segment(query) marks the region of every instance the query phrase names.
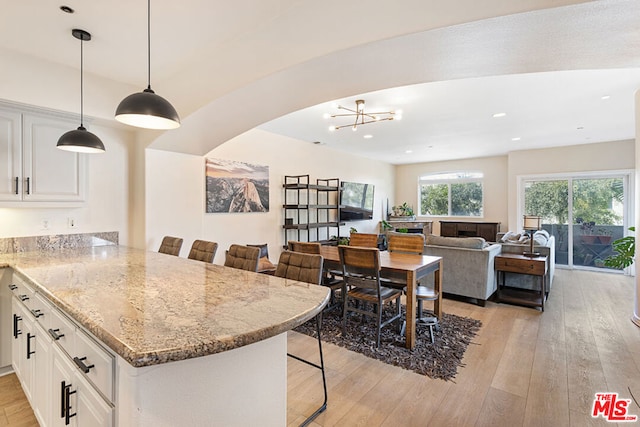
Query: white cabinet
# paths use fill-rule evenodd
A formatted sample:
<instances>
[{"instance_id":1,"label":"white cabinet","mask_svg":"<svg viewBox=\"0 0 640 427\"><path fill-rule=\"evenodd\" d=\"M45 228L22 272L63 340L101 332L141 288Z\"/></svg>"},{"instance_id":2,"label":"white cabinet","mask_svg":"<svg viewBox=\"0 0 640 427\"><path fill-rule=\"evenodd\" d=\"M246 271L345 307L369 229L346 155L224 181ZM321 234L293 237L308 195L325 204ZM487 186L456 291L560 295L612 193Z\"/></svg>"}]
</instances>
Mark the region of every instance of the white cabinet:
<instances>
[{"instance_id":1,"label":"white cabinet","mask_svg":"<svg viewBox=\"0 0 640 427\"><path fill-rule=\"evenodd\" d=\"M12 363L24 391L41 426L83 426L112 427L115 419L115 357L96 341L93 337L56 308L28 284L14 274L9 287L13 294L12 303Z\"/></svg>"},{"instance_id":2,"label":"white cabinet","mask_svg":"<svg viewBox=\"0 0 640 427\"><path fill-rule=\"evenodd\" d=\"M53 398L52 426L85 426L108 427L113 425L114 413L114 408L102 398L82 375L66 355L57 346L53 346L53 362L50 394Z\"/></svg>"},{"instance_id":3,"label":"white cabinet","mask_svg":"<svg viewBox=\"0 0 640 427\"><path fill-rule=\"evenodd\" d=\"M82 154L57 149L56 145L60 136L66 132L77 128L78 123L73 120L57 116L30 112L24 113L17 110L0 108L0 169L2 173L0 188L0 202L5 202L0 205L9 206L6 202L34 203L38 202L45 205L84 201L86 190L86 157Z\"/></svg>"}]
</instances>

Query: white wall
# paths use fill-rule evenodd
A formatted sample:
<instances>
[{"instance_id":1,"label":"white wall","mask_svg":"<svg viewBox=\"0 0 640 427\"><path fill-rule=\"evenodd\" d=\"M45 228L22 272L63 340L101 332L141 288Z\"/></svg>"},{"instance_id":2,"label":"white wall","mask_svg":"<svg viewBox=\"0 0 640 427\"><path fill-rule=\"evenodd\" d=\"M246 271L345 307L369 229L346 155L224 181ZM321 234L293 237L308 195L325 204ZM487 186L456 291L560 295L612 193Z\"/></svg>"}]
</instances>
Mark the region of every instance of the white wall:
<instances>
[{"instance_id":1,"label":"white wall","mask_svg":"<svg viewBox=\"0 0 640 427\"><path fill-rule=\"evenodd\" d=\"M343 180L375 184L374 220L353 222L343 227L341 234L348 233L349 226L353 225L361 232L376 231L387 199L393 200L393 187L395 167L389 164L344 154L323 146L295 140L260 130L254 129L229 141L213 150L204 157L180 154L147 149L146 179L147 215L147 249L157 250L163 236L171 234L185 238L180 256L186 256L193 240L197 238L219 242L219 247L215 262L220 264L224 263L224 252L232 243L247 244L268 244L271 262L276 262L284 242L283 217L283 188L284 175L294 175L309 174L312 180L319 178L339 178ZM270 210L265 213L224 213L206 214L204 205L205 189L204 165L205 157L232 160L269 166L270 190Z\"/></svg>"},{"instance_id":2,"label":"white wall","mask_svg":"<svg viewBox=\"0 0 640 427\"><path fill-rule=\"evenodd\" d=\"M478 171L484 173L484 198L483 217L471 220L501 222L501 230L506 230L508 214L507 205L507 157L503 156L493 157L450 161L423 163L397 166L395 190L396 198L392 204L396 205L405 202L414 207L415 213L419 211L419 199L418 180L420 176L431 173L462 171ZM419 217L423 219L433 221L433 234L440 235L440 228L439 219L451 219L451 217Z\"/></svg>"},{"instance_id":3,"label":"white wall","mask_svg":"<svg viewBox=\"0 0 640 427\"><path fill-rule=\"evenodd\" d=\"M128 244L128 211L129 181L128 160L133 140L132 133L106 126L92 125L89 129L101 138L106 148L106 153L88 155L88 178L87 199L84 207L74 208L29 208L27 204L22 208L0 208L0 237L13 237L110 231L119 231L121 244ZM77 226L72 229L67 226L68 217L74 217ZM43 227L43 220L47 220L48 228Z\"/></svg>"}]
</instances>

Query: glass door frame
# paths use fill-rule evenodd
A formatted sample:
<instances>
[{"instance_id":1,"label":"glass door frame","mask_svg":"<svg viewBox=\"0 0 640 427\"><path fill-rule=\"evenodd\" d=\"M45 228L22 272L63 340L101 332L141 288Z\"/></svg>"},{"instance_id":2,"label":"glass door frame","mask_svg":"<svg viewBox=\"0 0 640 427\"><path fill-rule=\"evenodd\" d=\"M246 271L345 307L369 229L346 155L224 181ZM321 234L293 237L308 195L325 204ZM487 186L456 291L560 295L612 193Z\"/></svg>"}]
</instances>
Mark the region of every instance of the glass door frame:
<instances>
[{"instance_id":1,"label":"glass door frame","mask_svg":"<svg viewBox=\"0 0 640 427\"><path fill-rule=\"evenodd\" d=\"M573 250L574 234L572 225L576 222L573 217L573 180L580 179L621 178L623 182L623 193L624 197L623 216L623 227L625 236L631 234L627 229L633 225L635 218L635 170L626 169L620 170L577 172L517 175L517 223L516 230L520 230L522 226L521 219L524 216L525 196L524 188L527 181L555 181L566 180L568 184L568 225L567 236L569 244L568 247L568 261L566 265L562 264L556 264L557 268L595 270L592 267L574 266L573 261ZM635 275L635 263L632 266L625 269L623 274L630 275ZM606 270L609 272L615 272L612 270Z\"/></svg>"}]
</instances>

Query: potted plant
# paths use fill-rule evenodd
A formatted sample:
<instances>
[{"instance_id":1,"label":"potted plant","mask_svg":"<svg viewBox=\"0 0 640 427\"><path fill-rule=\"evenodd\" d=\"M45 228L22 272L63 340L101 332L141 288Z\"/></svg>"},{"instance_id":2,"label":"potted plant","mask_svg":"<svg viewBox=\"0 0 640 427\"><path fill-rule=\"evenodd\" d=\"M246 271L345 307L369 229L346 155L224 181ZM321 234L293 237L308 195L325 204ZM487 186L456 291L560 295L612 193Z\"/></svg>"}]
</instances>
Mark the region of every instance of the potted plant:
<instances>
[{"instance_id":1,"label":"potted plant","mask_svg":"<svg viewBox=\"0 0 640 427\"><path fill-rule=\"evenodd\" d=\"M403 202L401 205L393 206L392 209L393 214L390 219L395 219L404 220L411 219L411 220L415 219L413 208L406 203L408 202Z\"/></svg>"},{"instance_id":2,"label":"potted plant","mask_svg":"<svg viewBox=\"0 0 640 427\"><path fill-rule=\"evenodd\" d=\"M621 270L629 266L634 262L635 250L635 235L629 235L613 241L612 246L616 253L606 258L604 261L605 266ZM635 227L630 227L629 230L633 232L635 231Z\"/></svg>"},{"instance_id":3,"label":"potted plant","mask_svg":"<svg viewBox=\"0 0 640 427\"><path fill-rule=\"evenodd\" d=\"M610 244L612 239L612 233L609 229L599 228L596 233L597 233L597 237L600 243L606 245Z\"/></svg>"},{"instance_id":4,"label":"potted plant","mask_svg":"<svg viewBox=\"0 0 640 427\"><path fill-rule=\"evenodd\" d=\"M580 228L582 232L581 241L586 244L595 244L598 237L593 235L593 229L596 223L592 221L584 221L583 218L576 218L576 223L580 225Z\"/></svg>"}]
</instances>

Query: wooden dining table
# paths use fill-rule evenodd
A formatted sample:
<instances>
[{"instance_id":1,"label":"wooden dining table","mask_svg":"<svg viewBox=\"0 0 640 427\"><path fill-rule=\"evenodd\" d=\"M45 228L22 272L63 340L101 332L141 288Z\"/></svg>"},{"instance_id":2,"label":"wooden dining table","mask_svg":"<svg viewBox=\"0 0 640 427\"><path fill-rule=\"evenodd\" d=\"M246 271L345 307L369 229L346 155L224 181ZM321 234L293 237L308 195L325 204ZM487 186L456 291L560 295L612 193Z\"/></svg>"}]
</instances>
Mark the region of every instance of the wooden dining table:
<instances>
[{"instance_id":1,"label":"wooden dining table","mask_svg":"<svg viewBox=\"0 0 640 427\"><path fill-rule=\"evenodd\" d=\"M382 251L380 251L381 278L406 280L407 285L406 290L406 337L405 344L407 348L411 349L415 348L416 330L416 310L417 302L415 295L418 282L430 274L434 273L434 290L440 297L434 301L434 314L440 320L442 313L442 257ZM324 259L324 269L329 270L342 270L340 258L337 246L322 246L320 253Z\"/></svg>"}]
</instances>

